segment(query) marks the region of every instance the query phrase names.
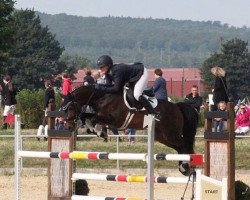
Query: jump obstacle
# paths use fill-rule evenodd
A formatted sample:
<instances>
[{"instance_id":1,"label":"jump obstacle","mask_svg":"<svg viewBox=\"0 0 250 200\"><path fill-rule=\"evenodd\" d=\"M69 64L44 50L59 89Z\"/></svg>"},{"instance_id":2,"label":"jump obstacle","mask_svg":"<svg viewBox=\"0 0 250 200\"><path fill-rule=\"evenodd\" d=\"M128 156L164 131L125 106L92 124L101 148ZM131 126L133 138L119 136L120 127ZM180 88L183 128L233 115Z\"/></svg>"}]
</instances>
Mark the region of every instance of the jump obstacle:
<instances>
[{"instance_id":1,"label":"jump obstacle","mask_svg":"<svg viewBox=\"0 0 250 200\"><path fill-rule=\"evenodd\" d=\"M19 151L18 144L18 131L20 135L20 117L16 116L15 125L16 141L15 169L16 185L16 199L19 199L19 189L18 185L19 179L19 173L18 162L20 162L20 157L30 157L49 158L48 177L49 181L48 196L48 200L69 199L73 199L77 200L82 199L104 199L108 200L115 199L130 199L128 198L104 197L93 197L73 195L73 190L72 181L79 179L96 180L121 181L126 182L148 182L148 190L147 199L154 199L153 188L154 182L165 183L187 183L188 181L186 177L154 177L153 172L153 160L175 160L188 161L193 163L199 164L202 157L201 155L185 155L163 154L157 154L153 155L153 146L151 141L154 141L154 120L150 119L152 123L148 125L148 132L149 134L148 149L152 151L147 154L124 154L101 152L86 152L72 151L74 141L74 135L66 132L58 132L52 129L54 122L53 118L57 116L56 111L51 111L49 121L49 152L37 152ZM106 175L73 173L73 164L75 159L98 159L143 160L147 162L148 166L148 176ZM235 192L232 189L233 183L228 182L232 180L232 176L228 178L223 178L218 181L203 175L202 176L200 171L197 171L195 187L196 187L196 200L203 200L207 199L211 200L215 199L228 200L234 200L235 195L229 192ZM227 112L228 126L228 132L224 133L224 137L218 139L218 135L214 135L211 131L211 119L214 117L213 114L217 117L221 116L220 113L212 112L206 112L205 141L206 150L205 148L205 172L209 175L213 170L214 163L209 162L207 159L213 159L210 157L215 155L210 153L215 142L216 145L222 143L227 145L234 144L234 137L225 137L225 133L229 134L230 136L233 129L233 116L230 112L231 106L229 103L228 108L229 112ZM229 172L233 167L231 164L228 168L228 161L232 162L232 159L229 154L230 159L224 160L224 165L219 167L220 173L223 171ZM60 116L64 114L61 112Z\"/></svg>"}]
</instances>

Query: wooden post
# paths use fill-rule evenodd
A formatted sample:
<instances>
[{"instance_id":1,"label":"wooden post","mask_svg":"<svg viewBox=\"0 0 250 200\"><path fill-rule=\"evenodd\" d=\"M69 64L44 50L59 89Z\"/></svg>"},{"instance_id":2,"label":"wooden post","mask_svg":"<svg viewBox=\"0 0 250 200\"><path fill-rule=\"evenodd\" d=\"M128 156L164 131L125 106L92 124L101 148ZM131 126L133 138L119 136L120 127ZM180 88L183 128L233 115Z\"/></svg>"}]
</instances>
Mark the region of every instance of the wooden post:
<instances>
[{"instance_id":1,"label":"wooden post","mask_svg":"<svg viewBox=\"0 0 250 200\"><path fill-rule=\"evenodd\" d=\"M204 136L205 142L205 175L221 181L223 177L227 177L228 181L228 200L235 200L235 188L234 184L235 180L235 151L234 118L235 120L234 113L234 106L232 102L227 103L227 112L213 111L215 112L205 112L205 132ZM216 132L212 132L212 124L215 117L227 119L227 131Z\"/></svg>"},{"instance_id":2,"label":"wooden post","mask_svg":"<svg viewBox=\"0 0 250 200\"><path fill-rule=\"evenodd\" d=\"M73 161L70 159L64 159L50 158L48 165L48 200L70 200L72 195L72 183L71 179L73 172ZM49 104L48 119L48 152L72 152L74 149L74 138L73 133L65 130L54 130L55 124L55 117L64 117L66 113L59 111L55 111L55 104Z\"/></svg>"}]
</instances>

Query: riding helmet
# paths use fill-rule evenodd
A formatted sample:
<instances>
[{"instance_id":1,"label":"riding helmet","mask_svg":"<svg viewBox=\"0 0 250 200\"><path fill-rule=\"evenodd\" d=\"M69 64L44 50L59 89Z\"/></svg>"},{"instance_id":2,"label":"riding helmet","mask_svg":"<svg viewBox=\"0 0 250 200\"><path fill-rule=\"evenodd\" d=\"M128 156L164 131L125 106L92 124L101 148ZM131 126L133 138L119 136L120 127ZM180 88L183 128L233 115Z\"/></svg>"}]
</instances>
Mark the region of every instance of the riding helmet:
<instances>
[{"instance_id":1,"label":"riding helmet","mask_svg":"<svg viewBox=\"0 0 250 200\"><path fill-rule=\"evenodd\" d=\"M97 61L98 68L99 67L106 65L109 67L112 67L113 65L113 61L111 57L107 55L102 55L104 56L99 57Z\"/></svg>"}]
</instances>

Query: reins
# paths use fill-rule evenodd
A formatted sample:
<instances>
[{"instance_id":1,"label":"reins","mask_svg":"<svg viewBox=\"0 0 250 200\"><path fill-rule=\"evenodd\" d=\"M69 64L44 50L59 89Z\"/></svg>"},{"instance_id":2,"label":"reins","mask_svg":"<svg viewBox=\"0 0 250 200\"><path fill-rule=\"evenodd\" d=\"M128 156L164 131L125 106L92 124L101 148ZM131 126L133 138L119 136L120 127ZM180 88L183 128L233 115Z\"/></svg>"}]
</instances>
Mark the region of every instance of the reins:
<instances>
[{"instance_id":1,"label":"reins","mask_svg":"<svg viewBox=\"0 0 250 200\"><path fill-rule=\"evenodd\" d=\"M75 117L67 118L66 121L69 121L74 120L75 124L79 118L79 116L85 112L87 107L87 106L91 100L94 95L95 91L95 89L90 96L87 102L83 107L79 113L79 114L76 115ZM67 108L65 110L68 108L71 103L73 103L74 107L76 113L78 113L78 108L77 108L75 104L78 104L72 100L73 101L69 102L65 107Z\"/></svg>"}]
</instances>

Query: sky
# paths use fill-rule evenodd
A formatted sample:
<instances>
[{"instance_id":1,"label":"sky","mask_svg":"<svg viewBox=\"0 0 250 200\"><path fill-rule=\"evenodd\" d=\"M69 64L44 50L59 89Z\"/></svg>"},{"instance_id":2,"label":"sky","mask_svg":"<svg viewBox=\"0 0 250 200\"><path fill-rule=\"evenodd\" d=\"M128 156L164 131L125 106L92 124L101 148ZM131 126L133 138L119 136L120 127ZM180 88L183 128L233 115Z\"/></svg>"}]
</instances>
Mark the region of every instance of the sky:
<instances>
[{"instance_id":1,"label":"sky","mask_svg":"<svg viewBox=\"0 0 250 200\"><path fill-rule=\"evenodd\" d=\"M245 26L250 27L250 0L16 0L16 8L19 9L34 8L34 10L50 14L66 13L67 14L87 17L90 16L100 17L107 16L115 16L148 18L150 17L163 19L167 18L184 20L203 21L221 21L223 24L226 23L232 26L240 27Z\"/></svg>"}]
</instances>

